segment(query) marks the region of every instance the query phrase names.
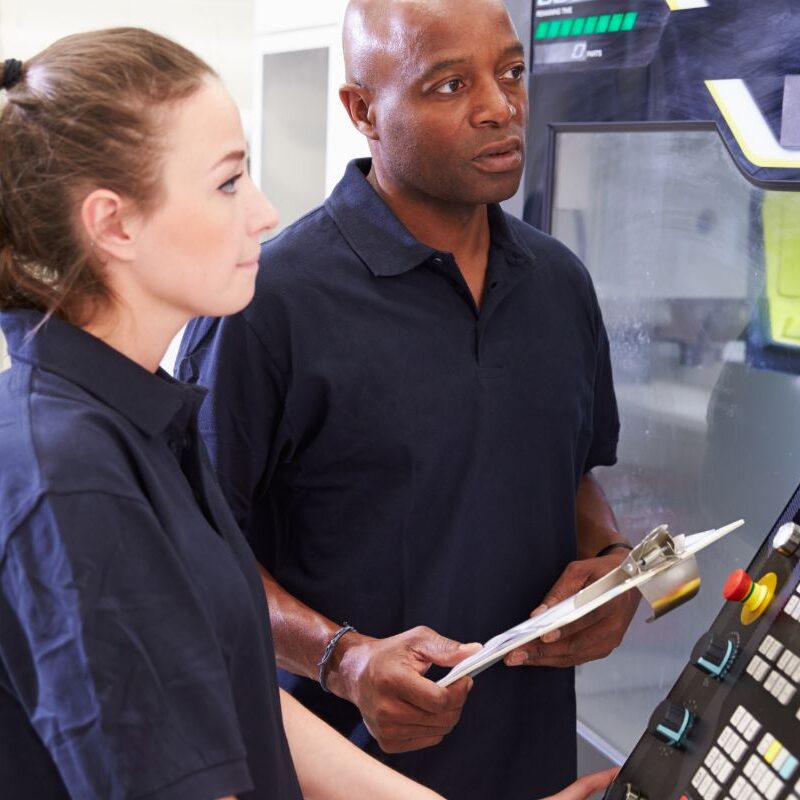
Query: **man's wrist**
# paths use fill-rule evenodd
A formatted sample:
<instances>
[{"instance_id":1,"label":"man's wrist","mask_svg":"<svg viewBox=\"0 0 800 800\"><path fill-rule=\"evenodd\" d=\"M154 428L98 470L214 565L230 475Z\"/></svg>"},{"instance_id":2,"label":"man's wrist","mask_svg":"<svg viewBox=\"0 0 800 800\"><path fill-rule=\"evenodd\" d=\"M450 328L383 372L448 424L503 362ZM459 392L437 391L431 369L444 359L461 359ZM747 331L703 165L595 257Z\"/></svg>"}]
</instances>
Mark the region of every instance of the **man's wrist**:
<instances>
[{"instance_id":1,"label":"man's wrist","mask_svg":"<svg viewBox=\"0 0 800 800\"><path fill-rule=\"evenodd\" d=\"M337 643L328 661L325 677L327 687L330 692L344 699L354 702L354 689L358 674L360 670L358 666L361 660L358 654L363 644L372 638L352 630L342 637Z\"/></svg>"},{"instance_id":2,"label":"man's wrist","mask_svg":"<svg viewBox=\"0 0 800 800\"><path fill-rule=\"evenodd\" d=\"M599 550L594 556L594 558L600 558L622 549L626 551L631 551L634 546L623 540L617 540L609 543Z\"/></svg>"}]
</instances>

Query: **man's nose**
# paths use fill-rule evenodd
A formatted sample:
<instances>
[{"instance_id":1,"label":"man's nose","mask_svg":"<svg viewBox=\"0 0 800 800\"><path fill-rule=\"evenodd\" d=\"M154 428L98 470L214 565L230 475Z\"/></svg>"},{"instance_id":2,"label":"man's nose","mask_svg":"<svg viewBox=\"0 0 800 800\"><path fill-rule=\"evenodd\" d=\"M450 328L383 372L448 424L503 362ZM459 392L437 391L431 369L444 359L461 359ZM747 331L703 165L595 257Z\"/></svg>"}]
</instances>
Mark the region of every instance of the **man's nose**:
<instances>
[{"instance_id":1,"label":"man's nose","mask_svg":"<svg viewBox=\"0 0 800 800\"><path fill-rule=\"evenodd\" d=\"M475 99L475 104L472 114L472 125L477 126L492 125L498 127L505 127L518 114L518 110L513 101L496 81L492 80L483 86Z\"/></svg>"}]
</instances>

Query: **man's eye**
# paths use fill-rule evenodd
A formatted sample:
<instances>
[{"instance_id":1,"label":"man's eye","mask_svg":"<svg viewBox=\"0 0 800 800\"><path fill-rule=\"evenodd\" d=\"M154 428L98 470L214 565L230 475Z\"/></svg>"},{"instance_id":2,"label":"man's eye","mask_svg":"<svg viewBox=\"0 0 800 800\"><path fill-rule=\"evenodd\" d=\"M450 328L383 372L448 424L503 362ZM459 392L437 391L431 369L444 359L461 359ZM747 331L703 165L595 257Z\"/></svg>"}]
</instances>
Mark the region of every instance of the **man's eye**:
<instances>
[{"instance_id":1,"label":"man's eye","mask_svg":"<svg viewBox=\"0 0 800 800\"><path fill-rule=\"evenodd\" d=\"M243 173L239 173L233 176L228 180L218 187L222 191L229 194L234 194L236 191L236 185L237 181L241 178Z\"/></svg>"},{"instance_id":2,"label":"man's eye","mask_svg":"<svg viewBox=\"0 0 800 800\"><path fill-rule=\"evenodd\" d=\"M515 66L511 68L505 72L503 77L508 77L515 81L519 80L524 76L525 72L525 66L520 64Z\"/></svg>"},{"instance_id":3,"label":"man's eye","mask_svg":"<svg viewBox=\"0 0 800 800\"><path fill-rule=\"evenodd\" d=\"M447 94L452 94L458 91L464 84L460 79L452 79L441 86L436 90L438 93Z\"/></svg>"}]
</instances>

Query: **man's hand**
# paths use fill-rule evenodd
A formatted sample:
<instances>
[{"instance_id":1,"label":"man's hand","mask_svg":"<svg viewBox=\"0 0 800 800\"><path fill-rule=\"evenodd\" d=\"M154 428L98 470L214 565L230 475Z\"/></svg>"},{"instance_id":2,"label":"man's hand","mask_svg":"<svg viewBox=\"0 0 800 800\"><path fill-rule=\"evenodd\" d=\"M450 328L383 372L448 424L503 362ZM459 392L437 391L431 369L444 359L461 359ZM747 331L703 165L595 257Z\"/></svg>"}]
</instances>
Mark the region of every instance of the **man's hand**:
<instances>
[{"instance_id":1,"label":"man's hand","mask_svg":"<svg viewBox=\"0 0 800 800\"><path fill-rule=\"evenodd\" d=\"M638 591L628 591L593 612L563 628L547 634L541 638L512 651L504 658L507 666L537 666L568 667L607 656L619 645L638 606L640 595ZM570 563L537 609L530 616L535 616L602 577L621 563L627 554L625 550L616 550L603 557L580 560Z\"/></svg>"},{"instance_id":2,"label":"man's hand","mask_svg":"<svg viewBox=\"0 0 800 800\"><path fill-rule=\"evenodd\" d=\"M471 678L464 678L443 689L423 676L432 664L450 668L481 648L479 644L461 644L441 636L429 628L418 627L401 634L384 639L375 639L352 632L343 637L334 654L327 682L332 691L354 703L359 708L368 730L385 752L396 753L419 749L438 744L456 725L473 682Z\"/></svg>"}]
</instances>

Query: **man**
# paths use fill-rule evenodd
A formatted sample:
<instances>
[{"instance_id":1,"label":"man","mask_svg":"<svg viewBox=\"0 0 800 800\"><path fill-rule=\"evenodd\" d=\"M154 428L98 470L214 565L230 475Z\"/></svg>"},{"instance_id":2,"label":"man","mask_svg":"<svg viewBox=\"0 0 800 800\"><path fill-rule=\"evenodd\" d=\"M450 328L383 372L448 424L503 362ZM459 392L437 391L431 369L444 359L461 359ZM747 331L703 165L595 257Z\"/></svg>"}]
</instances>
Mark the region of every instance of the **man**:
<instances>
[{"instance_id":1,"label":"man","mask_svg":"<svg viewBox=\"0 0 800 800\"><path fill-rule=\"evenodd\" d=\"M353 123L369 142L372 158L353 162L327 202L264 246L256 299L240 316L194 322L184 338L179 376L211 387L200 423L225 492L263 567L283 683L308 706L391 765L452 798L529 798L550 793L575 778L574 664L606 655L617 645L636 607L629 596L542 642L525 647L473 681L465 679L444 690L424 676L431 664L449 668L475 649L457 642L485 640L524 618L536 603L552 604L615 567L626 555L611 512L588 470L614 461L618 426L605 333L589 275L565 247L501 211L496 203L514 194L522 175L527 102L523 50L501 0L353 0L347 10L344 34L347 80L340 95Z\"/></svg>"}]
</instances>

